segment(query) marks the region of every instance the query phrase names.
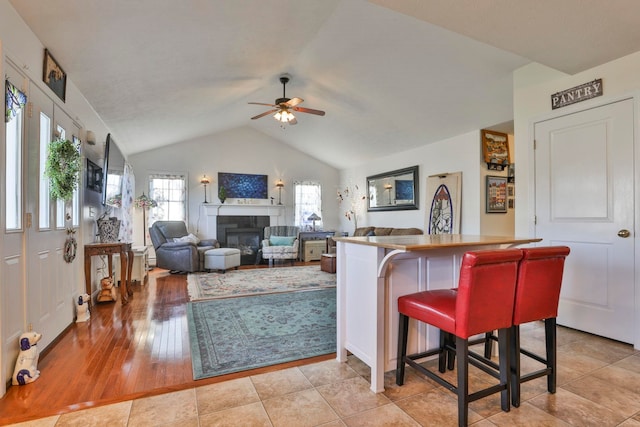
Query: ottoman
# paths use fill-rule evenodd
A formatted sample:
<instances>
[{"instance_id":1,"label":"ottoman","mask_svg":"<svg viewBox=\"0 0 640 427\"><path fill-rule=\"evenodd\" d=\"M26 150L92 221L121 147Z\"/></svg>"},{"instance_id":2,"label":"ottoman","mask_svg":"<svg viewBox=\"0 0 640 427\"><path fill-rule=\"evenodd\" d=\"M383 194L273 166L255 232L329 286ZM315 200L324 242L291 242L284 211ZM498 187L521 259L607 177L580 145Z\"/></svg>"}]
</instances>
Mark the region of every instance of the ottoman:
<instances>
[{"instance_id":1,"label":"ottoman","mask_svg":"<svg viewBox=\"0 0 640 427\"><path fill-rule=\"evenodd\" d=\"M322 254L321 261L321 271L327 272L330 273L336 273L336 254L328 254L324 253L326 254Z\"/></svg>"},{"instance_id":2,"label":"ottoman","mask_svg":"<svg viewBox=\"0 0 640 427\"><path fill-rule=\"evenodd\" d=\"M205 258L204 265L205 270L222 270L224 274L228 268L236 268L236 270L241 263L241 253L239 249L233 248L218 248L207 250L204 255Z\"/></svg>"}]
</instances>

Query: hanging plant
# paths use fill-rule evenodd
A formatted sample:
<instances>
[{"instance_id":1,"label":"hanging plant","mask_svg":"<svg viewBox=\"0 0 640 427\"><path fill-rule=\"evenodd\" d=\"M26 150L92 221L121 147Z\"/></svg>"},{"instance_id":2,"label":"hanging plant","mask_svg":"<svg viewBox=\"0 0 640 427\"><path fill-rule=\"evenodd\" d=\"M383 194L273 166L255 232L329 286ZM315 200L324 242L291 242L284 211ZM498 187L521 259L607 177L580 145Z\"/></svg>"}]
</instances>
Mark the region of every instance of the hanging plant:
<instances>
[{"instance_id":1,"label":"hanging plant","mask_svg":"<svg viewBox=\"0 0 640 427\"><path fill-rule=\"evenodd\" d=\"M56 139L49 144L45 168L45 173L49 179L51 195L57 199L70 200L78 184L78 179L81 166L81 159L79 151L75 144L68 140Z\"/></svg>"}]
</instances>

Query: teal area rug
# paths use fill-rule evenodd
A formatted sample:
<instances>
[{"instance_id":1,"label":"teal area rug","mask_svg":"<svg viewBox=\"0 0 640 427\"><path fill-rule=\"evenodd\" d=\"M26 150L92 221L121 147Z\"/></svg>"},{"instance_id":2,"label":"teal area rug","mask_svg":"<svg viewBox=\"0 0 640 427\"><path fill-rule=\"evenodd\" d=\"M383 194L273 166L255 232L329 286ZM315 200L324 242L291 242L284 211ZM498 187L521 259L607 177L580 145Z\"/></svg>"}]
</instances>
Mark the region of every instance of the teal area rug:
<instances>
[{"instance_id":1,"label":"teal area rug","mask_svg":"<svg viewBox=\"0 0 640 427\"><path fill-rule=\"evenodd\" d=\"M336 288L299 292L293 292L210 300L188 303L187 314L194 379L207 378L336 352Z\"/></svg>"},{"instance_id":2,"label":"teal area rug","mask_svg":"<svg viewBox=\"0 0 640 427\"><path fill-rule=\"evenodd\" d=\"M223 298L259 294L285 292L318 288L336 287L336 275L321 271L319 265L307 266L265 268L242 270L234 270L223 273L194 273L188 275L188 292L191 301L216 298Z\"/></svg>"}]
</instances>

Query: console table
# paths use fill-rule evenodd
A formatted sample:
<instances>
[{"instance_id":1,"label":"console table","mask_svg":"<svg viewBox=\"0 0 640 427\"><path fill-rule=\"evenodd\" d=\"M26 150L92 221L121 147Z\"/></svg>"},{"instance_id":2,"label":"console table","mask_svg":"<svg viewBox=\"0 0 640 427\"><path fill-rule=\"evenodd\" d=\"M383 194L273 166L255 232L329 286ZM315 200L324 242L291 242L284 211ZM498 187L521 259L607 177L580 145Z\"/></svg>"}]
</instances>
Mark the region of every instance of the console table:
<instances>
[{"instance_id":1,"label":"console table","mask_svg":"<svg viewBox=\"0 0 640 427\"><path fill-rule=\"evenodd\" d=\"M132 295L132 291L129 287L129 282L132 274L134 255L132 248L131 243L113 242L115 243L93 243L84 245L84 262L86 289L87 294L92 295L91 282L91 256L108 256L108 261L109 275L112 271L112 258L114 254L119 254L120 258L120 275L122 278L120 285L121 305L127 304L129 295Z\"/></svg>"}]
</instances>

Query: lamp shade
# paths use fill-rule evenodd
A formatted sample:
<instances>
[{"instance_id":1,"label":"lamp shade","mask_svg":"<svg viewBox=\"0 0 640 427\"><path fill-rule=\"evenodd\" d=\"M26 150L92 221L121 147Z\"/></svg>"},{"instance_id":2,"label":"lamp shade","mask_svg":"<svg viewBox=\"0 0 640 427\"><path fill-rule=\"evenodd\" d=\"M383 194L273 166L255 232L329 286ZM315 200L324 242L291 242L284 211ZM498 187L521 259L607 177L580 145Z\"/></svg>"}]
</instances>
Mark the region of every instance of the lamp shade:
<instances>
[{"instance_id":1,"label":"lamp shade","mask_svg":"<svg viewBox=\"0 0 640 427\"><path fill-rule=\"evenodd\" d=\"M317 221L321 220L321 216L320 218L316 213L314 213L308 217L307 220L310 221Z\"/></svg>"},{"instance_id":2,"label":"lamp shade","mask_svg":"<svg viewBox=\"0 0 640 427\"><path fill-rule=\"evenodd\" d=\"M157 202L147 196L146 196L143 191L143 194L135 199L134 202L134 206L137 208L149 209L150 208L157 207Z\"/></svg>"}]
</instances>

